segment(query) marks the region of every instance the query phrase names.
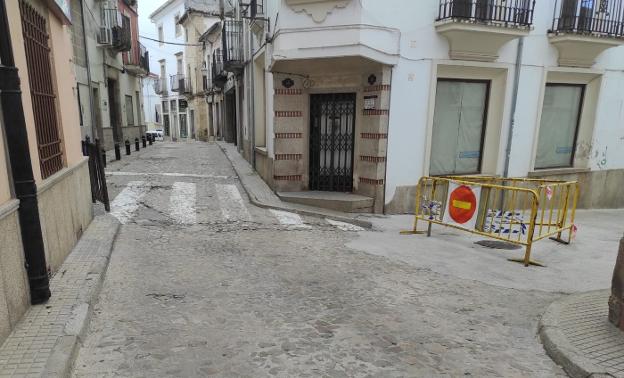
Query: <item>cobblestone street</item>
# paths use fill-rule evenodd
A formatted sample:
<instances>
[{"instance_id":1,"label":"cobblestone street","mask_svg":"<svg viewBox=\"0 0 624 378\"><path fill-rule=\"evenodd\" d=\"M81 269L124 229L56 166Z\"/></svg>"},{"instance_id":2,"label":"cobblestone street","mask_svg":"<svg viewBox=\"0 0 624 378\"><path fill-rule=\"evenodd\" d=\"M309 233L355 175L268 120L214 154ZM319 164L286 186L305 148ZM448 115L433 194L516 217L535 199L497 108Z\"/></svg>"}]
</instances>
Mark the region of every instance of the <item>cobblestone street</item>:
<instances>
[{"instance_id":1,"label":"cobblestone street","mask_svg":"<svg viewBox=\"0 0 624 378\"><path fill-rule=\"evenodd\" d=\"M372 235L377 231L363 231L315 218L257 208L249 203L228 160L215 144L184 144L160 143L137 155L109 165L109 189L114 200L112 214L122 221L98 304L75 365L74 377L111 376L177 377L198 376L242 377L370 377L495 376L516 377L565 375L546 355L536 333L540 313L561 294L503 288L420 269L382 256L368 254L345 246L363 234Z\"/></svg>"}]
</instances>

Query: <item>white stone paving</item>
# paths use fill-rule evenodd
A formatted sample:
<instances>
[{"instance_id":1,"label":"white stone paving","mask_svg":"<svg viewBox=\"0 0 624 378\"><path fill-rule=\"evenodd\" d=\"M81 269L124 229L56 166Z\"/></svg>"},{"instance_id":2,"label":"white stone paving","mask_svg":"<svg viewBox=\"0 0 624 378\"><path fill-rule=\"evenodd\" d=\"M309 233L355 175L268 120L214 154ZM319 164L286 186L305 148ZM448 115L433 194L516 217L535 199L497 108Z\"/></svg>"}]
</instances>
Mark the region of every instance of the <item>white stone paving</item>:
<instances>
[{"instance_id":1,"label":"white stone paving","mask_svg":"<svg viewBox=\"0 0 624 378\"><path fill-rule=\"evenodd\" d=\"M169 213L176 223L183 224L193 224L197 223L196 206L197 188L195 183L181 182L175 182L173 185L170 197L169 209Z\"/></svg>"},{"instance_id":2,"label":"white stone paving","mask_svg":"<svg viewBox=\"0 0 624 378\"><path fill-rule=\"evenodd\" d=\"M245 205L241 195L236 185L230 184L217 184L216 187L221 209L225 219L229 221L251 221L251 216Z\"/></svg>"},{"instance_id":3,"label":"white stone paving","mask_svg":"<svg viewBox=\"0 0 624 378\"><path fill-rule=\"evenodd\" d=\"M149 186L143 181L131 181L117 197L111 202L111 214L120 221L120 223L125 224L131 220L139 207L139 202L145 195L149 189Z\"/></svg>"},{"instance_id":4,"label":"white stone paving","mask_svg":"<svg viewBox=\"0 0 624 378\"><path fill-rule=\"evenodd\" d=\"M308 229L312 228L310 225L304 224L303 220L298 214L294 213L276 210L271 209L270 211L277 219L280 223L288 228L299 229Z\"/></svg>"}]
</instances>

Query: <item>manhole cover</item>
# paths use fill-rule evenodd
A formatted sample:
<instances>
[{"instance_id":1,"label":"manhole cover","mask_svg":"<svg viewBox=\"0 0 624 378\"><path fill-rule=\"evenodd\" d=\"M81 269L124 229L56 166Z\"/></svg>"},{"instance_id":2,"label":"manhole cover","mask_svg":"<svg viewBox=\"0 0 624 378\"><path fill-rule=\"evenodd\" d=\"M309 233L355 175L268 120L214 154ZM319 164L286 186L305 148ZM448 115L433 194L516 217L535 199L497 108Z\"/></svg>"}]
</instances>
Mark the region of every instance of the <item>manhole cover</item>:
<instances>
[{"instance_id":1,"label":"manhole cover","mask_svg":"<svg viewBox=\"0 0 624 378\"><path fill-rule=\"evenodd\" d=\"M513 250L520 249L523 247L522 246L507 242L503 241L493 240L481 240L474 243L483 246L487 248L507 250Z\"/></svg>"}]
</instances>

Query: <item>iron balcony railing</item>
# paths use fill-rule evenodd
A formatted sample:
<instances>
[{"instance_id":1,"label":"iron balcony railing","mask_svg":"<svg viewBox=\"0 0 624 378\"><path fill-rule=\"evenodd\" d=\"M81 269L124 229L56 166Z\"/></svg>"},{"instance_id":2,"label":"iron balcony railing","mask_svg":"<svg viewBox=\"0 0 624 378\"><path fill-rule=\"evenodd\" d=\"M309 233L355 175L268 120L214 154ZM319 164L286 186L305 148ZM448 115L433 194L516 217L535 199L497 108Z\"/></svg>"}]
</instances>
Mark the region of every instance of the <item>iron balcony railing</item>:
<instances>
[{"instance_id":1,"label":"iron balcony railing","mask_svg":"<svg viewBox=\"0 0 624 378\"><path fill-rule=\"evenodd\" d=\"M553 24L551 32L557 33L561 32L585 34L591 34L621 38L624 37L624 0L556 0L553 19Z\"/></svg>"},{"instance_id":2,"label":"iron balcony railing","mask_svg":"<svg viewBox=\"0 0 624 378\"><path fill-rule=\"evenodd\" d=\"M244 64L243 49L243 23L239 20L225 20L224 23L222 35L223 59L224 68L226 71L237 72L241 70Z\"/></svg>"},{"instance_id":3,"label":"iron balcony railing","mask_svg":"<svg viewBox=\"0 0 624 378\"><path fill-rule=\"evenodd\" d=\"M123 60L125 65L130 66L137 67L145 74L150 72L149 65L149 53L144 45L135 40L132 44L131 50L123 55Z\"/></svg>"},{"instance_id":4,"label":"iron balcony railing","mask_svg":"<svg viewBox=\"0 0 624 378\"><path fill-rule=\"evenodd\" d=\"M167 92L166 80L164 80L160 78L159 78L154 81L154 90L156 94L166 94Z\"/></svg>"},{"instance_id":5,"label":"iron balcony railing","mask_svg":"<svg viewBox=\"0 0 624 378\"><path fill-rule=\"evenodd\" d=\"M190 93L191 91L189 80L186 78L184 74L177 74L171 76L171 89L173 92L184 93Z\"/></svg>"},{"instance_id":6,"label":"iron balcony railing","mask_svg":"<svg viewBox=\"0 0 624 378\"><path fill-rule=\"evenodd\" d=\"M478 23L492 23L507 26L530 26L533 22L535 4L535 0L440 0L438 21L445 20L459 20Z\"/></svg>"},{"instance_id":7,"label":"iron balcony railing","mask_svg":"<svg viewBox=\"0 0 624 378\"><path fill-rule=\"evenodd\" d=\"M250 3L249 10L250 8L250 18L253 19L260 17L264 15L264 1L262 0L251 0Z\"/></svg>"}]
</instances>

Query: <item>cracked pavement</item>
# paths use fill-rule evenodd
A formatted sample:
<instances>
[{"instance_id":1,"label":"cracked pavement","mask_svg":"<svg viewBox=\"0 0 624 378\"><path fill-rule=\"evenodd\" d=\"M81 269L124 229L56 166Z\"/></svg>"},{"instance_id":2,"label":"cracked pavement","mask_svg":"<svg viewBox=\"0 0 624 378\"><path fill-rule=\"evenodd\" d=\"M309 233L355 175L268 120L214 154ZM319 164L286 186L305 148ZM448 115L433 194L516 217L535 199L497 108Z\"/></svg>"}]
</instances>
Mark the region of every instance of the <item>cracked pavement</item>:
<instances>
[{"instance_id":1,"label":"cracked pavement","mask_svg":"<svg viewBox=\"0 0 624 378\"><path fill-rule=\"evenodd\" d=\"M309 229L284 226L270 211L250 205L228 160L215 144L158 143L139 154L110 165L109 171L154 173L140 178L122 174L107 177L112 199L132 180L144 180L150 185L131 221L122 225L114 247L107 275L85 340L75 363L74 377L114 376L135 377L403 377L462 376L541 377L565 376L562 370L548 358L537 338L537 321L544 308L562 294L499 287L434 272L346 246L364 235L374 238L376 231L344 232L319 218L302 217ZM168 211L172 184L182 181L197 184L196 210L198 222L188 225L176 224ZM223 208L231 205L219 200L214 184L237 185L250 220L224 219ZM161 173L212 175L217 177L166 176Z\"/></svg>"}]
</instances>

